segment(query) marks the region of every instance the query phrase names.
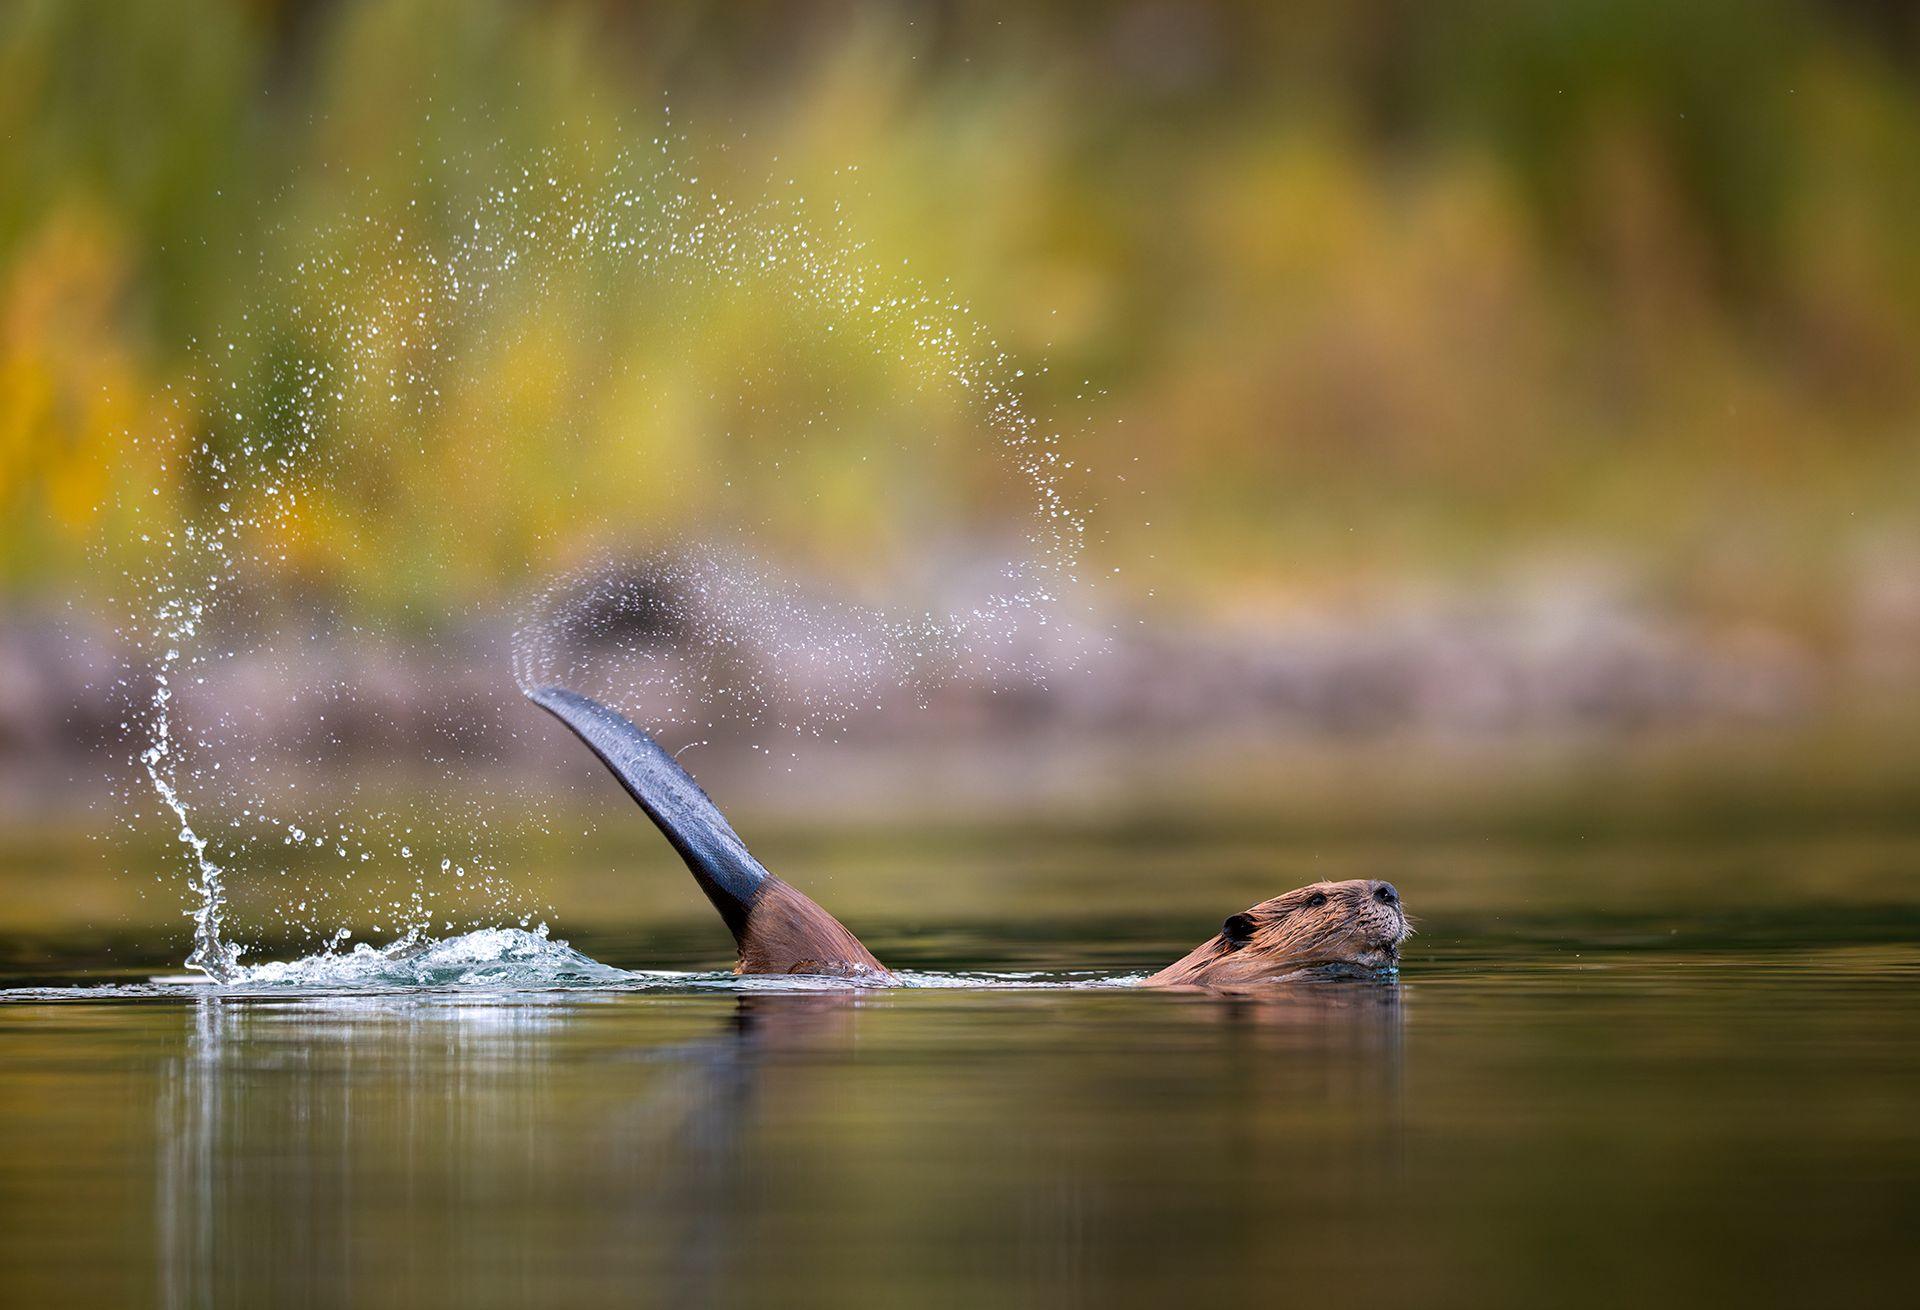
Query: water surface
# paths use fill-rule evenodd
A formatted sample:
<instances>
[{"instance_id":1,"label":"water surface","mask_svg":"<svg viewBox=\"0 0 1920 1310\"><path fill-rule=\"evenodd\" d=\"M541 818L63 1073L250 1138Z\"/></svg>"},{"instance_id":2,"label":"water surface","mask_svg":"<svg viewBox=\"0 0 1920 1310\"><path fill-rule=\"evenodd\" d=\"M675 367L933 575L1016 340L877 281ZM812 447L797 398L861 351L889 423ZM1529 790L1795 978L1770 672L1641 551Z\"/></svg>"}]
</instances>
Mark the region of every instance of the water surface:
<instances>
[{"instance_id":1,"label":"water surface","mask_svg":"<svg viewBox=\"0 0 1920 1310\"><path fill-rule=\"evenodd\" d=\"M1838 1302L1904 1290L1908 1244L1920 1218L1920 916L1892 890L1886 899L1669 912L1591 902L1522 913L1429 915L1397 981L1292 984L1237 998L1092 986L1167 960L1191 943L1163 917L876 925L875 951L950 986L867 990L740 987L711 975L439 980L435 986L254 986L243 995L147 978L179 975L167 956L88 941L12 953L0 1023L0 1274L12 1305L1179 1304L1239 1294L1263 1304L1568 1305ZM711 958L710 931L576 937L587 961L680 971Z\"/></svg>"}]
</instances>

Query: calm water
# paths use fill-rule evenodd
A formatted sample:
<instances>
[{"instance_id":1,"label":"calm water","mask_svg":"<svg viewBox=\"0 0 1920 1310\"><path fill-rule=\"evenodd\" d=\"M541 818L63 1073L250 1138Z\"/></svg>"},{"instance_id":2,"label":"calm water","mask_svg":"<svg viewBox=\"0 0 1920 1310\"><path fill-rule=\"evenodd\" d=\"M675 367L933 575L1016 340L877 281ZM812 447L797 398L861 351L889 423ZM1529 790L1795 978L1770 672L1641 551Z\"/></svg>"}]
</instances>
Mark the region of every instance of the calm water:
<instances>
[{"instance_id":1,"label":"calm water","mask_svg":"<svg viewBox=\"0 0 1920 1310\"><path fill-rule=\"evenodd\" d=\"M1891 885L1882 903L1690 912L1559 909L1527 915L1429 914L1397 982L1280 986L1254 999L1158 994L1106 987L932 989L788 994L687 980L504 993L486 982L428 992L101 995L11 991L0 1005L0 1267L7 1304L128 1306L1184 1304L1239 1293L1269 1305L1367 1301L1423 1305L1812 1304L1905 1293L1920 1204L1920 913ZM1024 921L872 932L879 954L924 970L1025 968L1044 958L1128 968L1161 962L1191 943L1159 922ZM156 966L88 942L14 953L8 987L140 980ZM691 936L576 940L595 957L631 965L691 959Z\"/></svg>"}]
</instances>

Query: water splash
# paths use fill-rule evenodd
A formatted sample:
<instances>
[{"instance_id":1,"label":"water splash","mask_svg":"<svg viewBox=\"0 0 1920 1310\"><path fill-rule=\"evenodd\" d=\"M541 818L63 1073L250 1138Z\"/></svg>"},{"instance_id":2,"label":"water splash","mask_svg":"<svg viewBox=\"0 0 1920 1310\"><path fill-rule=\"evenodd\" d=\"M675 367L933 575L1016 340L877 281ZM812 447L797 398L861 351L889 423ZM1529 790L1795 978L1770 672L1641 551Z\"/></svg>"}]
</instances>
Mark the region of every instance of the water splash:
<instances>
[{"instance_id":1,"label":"water splash","mask_svg":"<svg viewBox=\"0 0 1920 1310\"><path fill-rule=\"evenodd\" d=\"M383 948L361 942L348 952L329 951L288 962L272 962L239 968L226 984L239 993L267 990L353 992L476 990L507 993L550 990L668 990L847 991L883 985L910 989L987 987L1020 988L1094 982L1109 985L1133 983L1145 975L1117 975L1080 972L898 972L882 985L826 976L742 976L723 971L627 970L597 962L562 940L552 938L545 924L533 929L483 929L433 941L401 940Z\"/></svg>"},{"instance_id":2,"label":"water splash","mask_svg":"<svg viewBox=\"0 0 1920 1310\"><path fill-rule=\"evenodd\" d=\"M178 659L177 649L171 649L156 675L152 703L152 742L139 758L161 802L179 820L178 840L190 850L196 872L189 885L199 902L187 912L195 922L194 941L186 963L222 983L236 978L243 948L222 938L225 911L224 871L207 856L209 842L194 831L189 811L176 790L177 758L172 750L170 704L172 693L170 679L173 665Z\"/></svg>"},{"instance_id":3,"label":"water splash","mask_svg":"<svg viewBox=\"0 0 1920 1310\"><path fill-rule=\"evenodd\" d=\"M244 968L223 981L242 989L334 990L483 988L498 991L615 984L630 977L626 971L599 963L573 949L567 942L552 939L544 923L535 929L481 929L442 940L404 939L381 949L362 942L346 952L329 951L288 962L270 962Z\"/></svg>"},{"instance_id":4,"label":"water splash","mask_svg":"<svg viewBox=\"0 0 1920 1310\"><path fill-rule=\"evenodd\" d=\"M296 866L331 859L333 870L280 897L284 924L325 939L340 929L348 883L409 941L454 928L437 901L453 882L485 883L494 919L534 919L487 848L485 812L468 813L464 834L414 835L405 818L376 812L367 824L289 804L302 790L265 751L239 747L246 706L188 709L180 694L240 655L267 652L234 596L269 594L287 573L288 542L313 498L358 486L341 451L375 433L395 460L524 332L525 307L578 296L612 315L643 290L664 299L694 286L775 294L815 330L904 372L911 386L957 396L982 439L994 445L1025 502L1014 545L978 594L957 602L889 607L811 594L741 547L691 542L636 569L607 555L543 588L512 649L515 676L524 681L591 681L612 703L650 708L642 720L705 727L726 719L815 736L898 695L918 700L957 675L987 681L1040 678L1076 655L1057 618L1077 576L1087 526L1062 489L1073 463L1022 401L1023 373L955 298L872 263L835 215L823 222L796 196L739 202L698 181L661 140L584 178L541 155L514 166L469 159L461 185L382 202L316 233L282 234L300 251L283 281L267 277L235 333L200 350L200 364L149 441L160 471L199 491L199 502L180 511L154 491L132 507L154 556L131 577L140 628L151 652L137 763L187 857L195 935L188 965L223 983L246 977L228 900L235 880L294 879ZM685 638L673 661L652 648L605 641L605 624L665 603ZM335 615L338 630L371 646L376 636ZM448 789L467 796L472 786L443 761ZM370 236L374 212L405 216ZM232 620L219 640L208 637L221 610ZM354 687L328 689L351 704Z\"/></svg>"},{"instance_id":5,"label":"water splash","mask_svg":"<svg viewBox=\"0 0 1920 1310\"><path fill-rule=\"evenodd\" d=\"M160 977L149 982L0 989L0 1002L205 996L245 997L391 995L428 998L456 992L511 997L553 992L686 994L704 992L783 993L839 993L881 990L1014 990L1133 987L1147 974L1092 970L896 970L882 980L810 975L737 975L729 971L629 970L601 963L557 938L542 924L533 929L480 929L437 940L404 938L381 948L362 942L348 950L328 949L293 960L235 966L228 977L214 983L183 977Z\"/></svg>"},{"instance_id":6,"label":"water splash","mask_svg":"<svg viewBox=\"0 0 1920 1310\"><path fill-rule=\"evenodd\" d=\"M238 975L243 947L223 935L227 904L224 868L209 856L210 840L196 831L188 804L182 795L182 753L188 746L175 735L175 688L189 651L232 563L226 553L227 525L215 534L203 534L188 525L164 533L169 567L149 578L150 594L154 596L154 633L164 649L152 671L152 689L145 708L145 747L138 755L138 764L166 812L177 822L176 839L190 856L189 889L195 903L183 913L194 920L194 938L186 963L217 981L229 981ZM199 571L192 584L184 585L196 565Z\"/></svg>"}]
</instances>

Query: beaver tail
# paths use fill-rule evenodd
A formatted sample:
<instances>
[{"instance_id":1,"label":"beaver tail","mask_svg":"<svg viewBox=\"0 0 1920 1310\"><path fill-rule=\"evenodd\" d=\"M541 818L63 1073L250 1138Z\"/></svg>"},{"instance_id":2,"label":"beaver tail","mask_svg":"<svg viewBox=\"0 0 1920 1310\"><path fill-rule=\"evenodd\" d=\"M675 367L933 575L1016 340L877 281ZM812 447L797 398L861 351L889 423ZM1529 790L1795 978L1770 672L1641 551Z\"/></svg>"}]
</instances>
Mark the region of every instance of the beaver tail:
<instances>
[{"instance_id":1,"label":"beaver tail","mask_svg":"<svg viewBox=\"0 0 1920 1310\"><path fill-rule=\"evenodd\" d=\"M526 691L528 698L569 727L603 762L676 849L734 937L740 956L738 973L884 974L885 970L852 933L811 900L775 876L756 860L719 810L694 779L648 735L621 714L591 698L558 686Z\"/></svg>"}]
</instances>

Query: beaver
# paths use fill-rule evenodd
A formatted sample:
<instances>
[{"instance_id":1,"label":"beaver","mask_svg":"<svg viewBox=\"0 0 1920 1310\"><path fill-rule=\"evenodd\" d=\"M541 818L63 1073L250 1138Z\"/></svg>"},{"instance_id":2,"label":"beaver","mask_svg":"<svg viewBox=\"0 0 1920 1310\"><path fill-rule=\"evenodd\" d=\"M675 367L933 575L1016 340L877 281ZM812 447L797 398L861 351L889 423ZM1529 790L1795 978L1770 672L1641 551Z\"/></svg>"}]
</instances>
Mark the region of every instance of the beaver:
<instances>
[{"instance_id":1,"label":"beaver","mask_svg":"<svg viewBox=\"0 0 1920 1310\"><path fill-rule=\"evenodd\" d=\"M678 852L736 940L738 974L814 974L885 983L891 974L857 937L823 908L761 865L696 781L651 737L618 712L592 698L559 686L526 690L528 698L563 722L598 756ZM1387 881L1315 882L1227 917L1218 934L1143 981L1151 987L1231 987L1325 971L1379 971L1393 968L1410 927L1397 890Z\"/></svg>"}]
</instances>

